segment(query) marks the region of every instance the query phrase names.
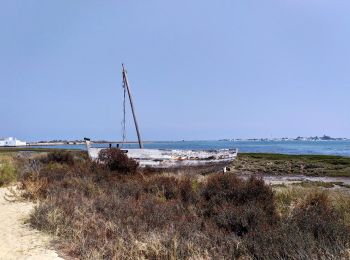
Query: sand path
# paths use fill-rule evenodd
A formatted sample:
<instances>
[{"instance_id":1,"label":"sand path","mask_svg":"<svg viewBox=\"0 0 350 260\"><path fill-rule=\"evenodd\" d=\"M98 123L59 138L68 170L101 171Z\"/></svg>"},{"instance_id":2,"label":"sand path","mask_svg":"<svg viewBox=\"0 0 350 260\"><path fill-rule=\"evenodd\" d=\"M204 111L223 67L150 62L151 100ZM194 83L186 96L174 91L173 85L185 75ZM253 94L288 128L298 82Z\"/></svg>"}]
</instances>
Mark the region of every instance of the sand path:
<instances>
[{"instance_id":1,"label":"sand path","mask_svg":"<svg viewBox=\"0 0 350 260\"><path fill-rule=\"evenodd\" d=\"M49 249L50 237L42 233L31 228L23 222L28 216L34 205L29 202L17 202L19 201L11 202L6 200L5 195L10 193L7 188L0 188L0 260L24 259L27 260L54 260L61 259L54 250Z\"/></svg>"}]
</instances>

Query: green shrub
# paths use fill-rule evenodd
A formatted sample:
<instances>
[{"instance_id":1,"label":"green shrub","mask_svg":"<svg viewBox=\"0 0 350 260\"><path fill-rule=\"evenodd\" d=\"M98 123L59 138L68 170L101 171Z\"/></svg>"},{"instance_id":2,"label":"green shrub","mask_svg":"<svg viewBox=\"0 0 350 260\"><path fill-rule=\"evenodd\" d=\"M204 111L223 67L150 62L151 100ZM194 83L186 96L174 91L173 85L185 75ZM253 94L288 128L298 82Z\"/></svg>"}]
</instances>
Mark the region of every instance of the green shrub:
<instances>
[{"instance_id":1,"label":"green shrub","mask_svg":"<svg viewBox=\"0 0 350 260\"><path fill-rule=\"evenodd\" d=\"M15 167L13 163L11 162L6 162L8 161L0 163L0 186L6 185L16 180L17 176L17 172Z\"/></svg>"}]
</instances>

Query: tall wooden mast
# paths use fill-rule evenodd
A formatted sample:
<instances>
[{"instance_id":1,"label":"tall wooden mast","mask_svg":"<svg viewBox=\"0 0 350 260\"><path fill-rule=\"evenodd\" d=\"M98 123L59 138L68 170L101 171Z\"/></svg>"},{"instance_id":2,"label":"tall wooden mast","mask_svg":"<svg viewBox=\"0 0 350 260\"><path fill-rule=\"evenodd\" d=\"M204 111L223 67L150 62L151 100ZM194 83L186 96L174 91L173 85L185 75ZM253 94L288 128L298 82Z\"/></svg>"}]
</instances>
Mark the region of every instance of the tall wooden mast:
<instances>
[{"instance_id":1,"label":"tall wooden mast","mask_svg":"<svg viewBox=\"0 0 350 260\"><path fill-rule=\"evenodd\" d=\"M138 140L139 145L140 149L143 149L143 144L140 133L136 117L135 110L133 103L131 92L129 84L126 70L124 64L122 64L122 70L123 84L124 88L126 88L128 95L132 112L134 121L137 134Z\"/></svg>"}]
</instances>

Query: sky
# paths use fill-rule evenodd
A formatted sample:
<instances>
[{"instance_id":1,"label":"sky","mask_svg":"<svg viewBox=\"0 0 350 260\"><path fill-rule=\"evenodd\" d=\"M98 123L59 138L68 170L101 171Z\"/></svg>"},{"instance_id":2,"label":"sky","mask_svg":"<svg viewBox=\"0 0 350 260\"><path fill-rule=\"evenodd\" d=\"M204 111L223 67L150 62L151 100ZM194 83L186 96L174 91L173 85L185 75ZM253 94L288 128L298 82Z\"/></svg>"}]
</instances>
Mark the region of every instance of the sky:
<instances>
[{"instance_id":1,"label":"sky","mask_svg":"<svg viewBox=\"0 0 350 260\"><path fill-rule=\"evenodd\" d=\"M344 0L217 0L179 0L175 1L153 0L113 0L51 0L0 0L0 137L14 136L27 141L58 139L81 139L85 137L96 139L121 140L121 130L123 94L121 72L121 62L126 64L142 137L146 140L196 140L230 138L318 136L325 134L337 137L350 137L350 1ZM127 140L137 139L129 107L127 113Z\"/></svg>"}]
</instances>

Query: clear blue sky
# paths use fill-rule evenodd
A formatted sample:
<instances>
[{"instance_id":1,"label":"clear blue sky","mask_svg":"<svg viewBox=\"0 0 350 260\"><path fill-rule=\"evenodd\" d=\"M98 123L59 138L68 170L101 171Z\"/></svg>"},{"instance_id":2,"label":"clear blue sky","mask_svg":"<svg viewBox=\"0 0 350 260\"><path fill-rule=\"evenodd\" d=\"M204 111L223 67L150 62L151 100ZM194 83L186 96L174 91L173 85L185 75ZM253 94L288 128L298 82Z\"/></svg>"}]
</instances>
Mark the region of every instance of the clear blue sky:
<instances>
[{"instance_id":1,"label":"clear blue sky","mask_svg":"<svg viewBox=\"0 0 350 260\"><path fill-rule=\"evenodd\" d=\"M86 136L96 139L121 139L122 109L121 62L127 66L143 137L148 140L215 139L229 137L275 137L305 135L328 135L350 137L350 1L326 0L222 0L218 1L200 0L99 1L77 0L36 1L2 0L0 4L0 136L14 136L27 140L58 139L79 139ZM129 110L128 139L136 139Z\"/></svg>"}]
</instances>

